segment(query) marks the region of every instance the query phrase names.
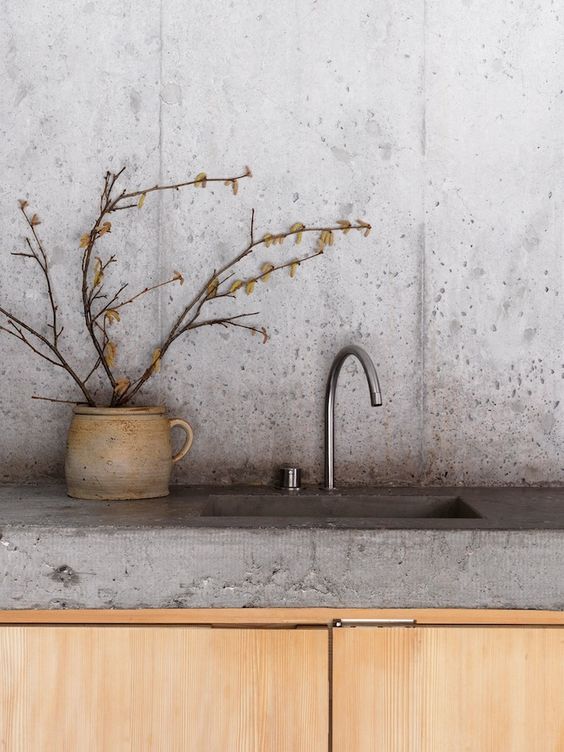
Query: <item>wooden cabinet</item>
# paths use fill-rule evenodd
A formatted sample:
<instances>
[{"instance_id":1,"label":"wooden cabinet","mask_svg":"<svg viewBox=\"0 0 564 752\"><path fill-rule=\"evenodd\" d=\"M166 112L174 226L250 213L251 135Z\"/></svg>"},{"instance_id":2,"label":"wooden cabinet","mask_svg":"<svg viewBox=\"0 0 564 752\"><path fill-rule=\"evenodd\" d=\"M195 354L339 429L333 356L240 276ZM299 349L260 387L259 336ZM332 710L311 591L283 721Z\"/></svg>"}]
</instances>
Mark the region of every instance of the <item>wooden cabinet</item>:
<instances>
[{"instance_id":1,"label":"wooden cabinet","mask_svg":"<svg viewBox=\"0 0 564 752\"><path fill-rule=\"evenodd\" d=\"M564 613L500 611L348 611L329 609L228 609L224 610L0 612L0 752L332 752L564 752ZM414 626L373 626L330 628L338 617L360 619L416 619Z\"/></svg>"},{"instance_id":2,"label":"wooden cabinet","mask_svg":"<svg viewBox=\"0 0 564 752\"><path fill-rule=\"evenodd\" d=\"M13 752L327 752L329 695L328 674L328 629L221 629L173 626L0 626L0 750Z\"/></svg>"},{"instance_id":3,"label":"wooden cabinet","mask_svg":"<svg viewBox=\"0 0 564 752\"><path fill-rule=\"evenodd\" d=\"M561 752L564 748L564 629L560 627L492 626L417 626L412 627L348 628L335 630L333 649L333 737L335 750L348 749L358 752Z\"/></svg>"}]
</instances>

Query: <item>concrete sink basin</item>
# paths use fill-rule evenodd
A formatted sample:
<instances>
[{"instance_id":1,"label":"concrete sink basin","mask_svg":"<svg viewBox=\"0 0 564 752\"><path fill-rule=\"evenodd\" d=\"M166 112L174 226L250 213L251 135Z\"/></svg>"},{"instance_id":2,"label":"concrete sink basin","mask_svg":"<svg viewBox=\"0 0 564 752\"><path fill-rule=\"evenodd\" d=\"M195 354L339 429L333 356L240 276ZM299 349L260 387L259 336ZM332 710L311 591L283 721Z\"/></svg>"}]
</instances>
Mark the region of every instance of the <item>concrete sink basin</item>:
<instances>
[{"instance_id":1,"label":"concrete sink basin","mask_svg":"<svg viewBox=\"0 0 564 752\"><path fill-rule=\"evenodd\" d=\"M345 493L309 494L302 492L295 494L277 494L257 496L250 494L211 495L202 515L206 517L270 517L283 518L348 519L352 518L409 519L437 518L441 519L480 518L481 516L474 508L457 496L407 495L388 496L382 495L364 495L357 497Z\"/></svg>"}]
</instances>

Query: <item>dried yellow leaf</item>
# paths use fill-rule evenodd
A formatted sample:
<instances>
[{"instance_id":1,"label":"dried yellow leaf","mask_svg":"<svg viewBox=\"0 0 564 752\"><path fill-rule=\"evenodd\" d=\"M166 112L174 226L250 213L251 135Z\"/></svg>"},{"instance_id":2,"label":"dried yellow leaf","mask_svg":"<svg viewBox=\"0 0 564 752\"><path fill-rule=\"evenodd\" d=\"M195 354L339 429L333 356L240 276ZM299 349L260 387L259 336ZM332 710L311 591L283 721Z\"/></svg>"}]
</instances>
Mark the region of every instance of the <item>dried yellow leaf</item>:
<instances>
[{"instance_id":1,"label":"dried yellow leaf","mask_svg":"<svg viewBox=\"0 0 564 752\"><path fill-rule=\"evenodd\" d=\"M98 236L102 236L111 231L111 222L107 221L105 221L98 230Z\"/></svg>"},{"instance_id":2,"label":"dried yellow leaf","mask_svg":"<svg viewBox=\"0 0 564 752\"><path fill-rule=\"evenodd\" d=\"M238 180L236 179L235 178L232 182L232 191L234 195L237 195L238 191Z\"/></svg>"},{"instance_id":3,"label":"dried yellow leaf","mask_svg":"<svg viewBox=\"0 0 564 752\"><path fill-rule=\"evenodd\" d=\"M262 265L261 270L262 273L261 276L262 281L266 283L269 279L272 271L274 268L274 264L267 262Z\"/></svg>"},{"instance_id":4,"label":"dried yellow leaf","mask_svg":"<svg viewBox=\"0 0 564 752\"><path fill-rule=\"evenodd\" d=\"M104 348L104 356L107 363L109 367L112 367L115 363L116 358L117 354L117 345L112 341L108 341Z\"/></svg>"},{"instance_id":5,"label":"dried yellow leaf","mask_svg":"<svg viewBox=\"0 0 564 752\"><path fill-rule=\"evenodd\" d=\"M260 330L263 337L263 344L266 344L269 338L269 336L267 331L265 327L262 327L261 330Z\"/></svg>"},{"instance_id":6,"label":"dried yellow leaf","mask_svg":"<svg viewBox=\"0 0 564 752\"><path fill-rule=\"evenodd\" d=\"M270 234L265 234L263 238L263 242L267 248L272 244L273 240L273 236Z\"/></svg>"},{"instance_id":7,"label":"dried yellow leaf","mask_svg":"<svg viewBox=\"0 0 564 752\"><path fill-rule=\"evenodd\" d=\"M127 390L130 385L130 380L125 377L117 380L114 389L114 393L118 396L122 396Z\"/></svg>"},{"instance_id":8,"label":"dried yellow leaf","mask_svg":"<svg viewBox=\"0 0 564 752\"><path fill-rule=\"evenodd\" d=\"M337 224L342 228L343 234L347 234L350 231L351 227L351 223L347 220L339 220L338 219Z\"/></svg>"},{"instance_id":9,"label":"dried yellow leaf","mask_svg":"<svg viewBox=\"0 0 564 752\"><path fill-rule=\"evenodd\" d=\"M364 237L368 237L372 228L370 224L363 220L359 219L357 219L357 223L359 224L361 228L365 228L363 233Z\"/></svg>"},{"instance_id":10,"label":"dried yellow leaf","mask_svg":"<svg viewBox=\"0 0 564 752\"><path fill-rule=\"evenodd\" d=\"M34 226L38 225L42 222L41 221L37 214L33 214L31 220L31 225Z\"/></svg>"},{"instance_id":11,"label":"dried yellow leaf","mask_svg":"<svg viewBox=\"0 0 564 752\"><path fill-rule=\"evenodd\" d=\"M297 245L301 243L303 234L302 234L301 230L305 229L304 223L297 222L292 225L290 229L290 233L295 233L295 244Z\"/></svg>"},{"instance_id":12,"label":"dried yellow leaf","mask_svg":"<svg viewBox=\"0 0 564 752\"><path fill-rule=\"evenodd\" d=\"M322 250L328 245L333 245L334 236L332 231L327 229L322 230L318 240L318 249Z\"/></svg>"},{"instance_id":13,"label":"dried yellow leaf","mask_svg":"<svg viewBox=\"0 0 564 752\"><path fill-rule=\"evenodd\" d=\"M195 187L199 187L206 188L207 176L205 172L200 172L196 177L194 183L195 183Z\"/></svg>"},{"instance_id":14,"label":"dried yellow leaf","mask_svg":"<svg viewBox=\"0 0 564 752\"><path fill-rule=\"evenodd\" d=\"M142 208L145 202L146 198L146 193L142 193L137 203L137 206L139 209Z\"/></svg>"},{"instance_id":15,"label":"dried yellow leaf","mask_svg":"<svg viewBox=\"0 0 564 752\"><path fill-rule=\"evenodd\" d=\"M173 274L173 279L179 281L181 287L184 283L185 279L182 273L178 272L179 271L174 271Z\"/></svg>"},{"instance_id":16,"label":"dried yellow leaf","mask_svg":"<svg viewBox=\"0 0 564 752\"><path fill-rule=\"evenodd\" d=\"M119 322L121 319L120 315L117 310L109 309L105 311L104 316L106 321L110 326L113 321Z\"/></svg>"},{"instance_id":17,"label":"dried yellow leaf","mask_svg":"<svg viewBox=\"0 0 564 752\"><path fill-rule=\"evenodd\" d=\"M79 246L81 248L85 248L89 245L90 241L90 234L86 233L81 236Z\"/></svg>"},{"instance_id":18,"label":"dried yellow leaf","mask_svg":"<svg viewBox=\"0 0 564 752\"><path fill-rule=\"evenodd\" d=\"M250 167L248 166L245 167L246 172L246 176L248 177L252 177L252 172Z\"/></svg>"},{"instance_id":19,"label":"dried yellow leaf","mask_svg":"<svg viewBox=\"0 0 564 752\"><path fill-rule=\"evenodd\" d=\"M251 295L253 291L256 284L256 279L252 279L246 282L245 289L247 295Z\"/></svg>"},{"instance_id":20,"label":"dried yellow leaf","mask_svg":"<svg viewBox=\"0 0 564 752\"><path fill-rule=\"evenodd\" d=\"M159 373L161 365L161 350L158 348L153 351L152 358L150 369L151 367L151 374Z\"/></svg>"},{"instance_id":21,"label":"dried yellow leaf","mask_svg":"<svg viewBox=\"0 0 564 752\"><path fill-rule=\"evenodd\" d=\"M18 201L19 205L22 210L26 208L28 205L28 201L24 199L19 199Z\"/></svg>"},{"instance_id":22,"label":"dried yellow leaf","mask_svg":"<svg viewBox=\"0 0 564 752\"><path fill-rule=\"evenodd\" d=\"M102 260L98 257L96 257L94 266L94 270L93 287L95 288L99 286L103 281L104 276Z\"/></svg>"},{"instance_id":23,"label":"dried yellow leaf","mask_svg":"<svg viewBox=\"0 0 564 752\"><path fill-rule=\"evenodd\" d=\"M209 298L213 298L216 296L219 285L219 279L216 277L208 284L207 289L207 297Z\"/></svg>"},{"instance_id":24,"label":"dried yellow leaf","mask_svg":"<svg viewBox=\"0 0 564 752\"><path fill-rule=\"evenodd\" d=\"M234 293L241 288L243 284L242 280L237 279L233 282L230 287L229 291L230 293Z\"/></svg>"},{"instance_id":25,"label":"dried yellow leaf","mask_svg":"<svg viewBox=\"0 0 564 752\"><path fill-rule=\"evenodd\" d=\"M292 262L289 268L290 270L290 278L294 278L297 272L298 268L300 264L298 261L293 261L295 262Z\"/></svg>"}]
</instances>

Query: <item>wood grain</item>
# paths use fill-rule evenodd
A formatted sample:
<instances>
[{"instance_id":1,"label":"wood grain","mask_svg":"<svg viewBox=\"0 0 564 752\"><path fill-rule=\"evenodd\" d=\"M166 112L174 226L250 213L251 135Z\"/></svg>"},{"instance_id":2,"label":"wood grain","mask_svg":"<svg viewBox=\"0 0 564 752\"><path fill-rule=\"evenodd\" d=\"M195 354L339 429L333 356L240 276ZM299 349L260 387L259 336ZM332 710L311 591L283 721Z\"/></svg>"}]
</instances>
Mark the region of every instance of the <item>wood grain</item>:
<instances>
[{"instance_id":1,"label":"wood grain","mask_svg":"<svg viewBox=\"0 0 564 752\"><path fill-rule=\"evenodd\" d=\"M347 628L334 631L334 665L333 728L334 748L358 752L559 752L564 749L564 630L560 628L461 627L393 628Z\"/></svg>"},{"instance_id":2,"label":"wood grain","mask_svg":"<svg viewBox=\"0 0 564 752\"><path fill-rule=\"evenodd\" d=\"M62 610L10 610L0 611L0 624L165 624L254 625L328 625L338 618L415 618L418 624L477 624L520 625L564 625L564 611L507 610L483 609L360 609L338 608L251 608L229 609L211 609L126 609L122 610L86 609Z\"/></svg>"},{"instance_id":3,"label":"wood grain","mask_svg":"<svg viewBox=\"0 0 564 752\"><path fill-rule=\"evenodd\" d=\"M326 752L328 735L328 633L326 629L242 629L230 630L182 627L122 627L17 626L0 628L0 749L15 752L195 752Z\"/></svg>"}]
</instances>

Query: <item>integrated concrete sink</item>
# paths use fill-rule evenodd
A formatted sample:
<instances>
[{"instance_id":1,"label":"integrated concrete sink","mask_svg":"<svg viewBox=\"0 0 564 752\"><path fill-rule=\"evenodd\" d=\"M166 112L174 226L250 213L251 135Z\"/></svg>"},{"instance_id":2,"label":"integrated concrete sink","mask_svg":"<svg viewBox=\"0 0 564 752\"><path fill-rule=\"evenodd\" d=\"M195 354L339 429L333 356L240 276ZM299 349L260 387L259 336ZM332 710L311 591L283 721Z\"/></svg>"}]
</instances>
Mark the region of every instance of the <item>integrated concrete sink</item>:
<instances>
[{"instance_id":1,"label":"integrated concrete sink","mask_svg":"<svg viewBox=\"0 0 564 752\"><path fill-rule=\"evenodd\" d=\"M344 493L316 494L302 493L296 494L278 494L256 496L251 494L219 495L211 495L201 515L208 517L265 517L288 518L292 517L344 519L351 518L410 519L437 518L445 519L462 518L480 518L481 516L474 508L457 496L405 495L388 496L380 495L364 495L357 497Z\"/></svg>"}]
</instances>

